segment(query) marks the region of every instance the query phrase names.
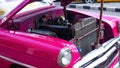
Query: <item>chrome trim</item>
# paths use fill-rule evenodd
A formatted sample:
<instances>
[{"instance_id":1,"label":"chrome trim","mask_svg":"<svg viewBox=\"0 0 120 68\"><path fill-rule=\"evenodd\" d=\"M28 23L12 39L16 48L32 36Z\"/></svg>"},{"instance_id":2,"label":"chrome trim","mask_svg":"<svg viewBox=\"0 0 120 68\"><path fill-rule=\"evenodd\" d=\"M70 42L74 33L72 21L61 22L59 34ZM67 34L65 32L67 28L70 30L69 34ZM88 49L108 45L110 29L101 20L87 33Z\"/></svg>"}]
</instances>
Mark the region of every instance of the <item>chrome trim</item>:
<instances>
[{"instance_id":1,"label":"chrome trim","mask_svg":"<svg viewBox=\"0 0 120 68\"><path fill-rule=\"evenodd\" d=\"M107 58L118 48L114 47L113 48L109 50L106 54L95 61L91 64L86 67L87 68L91 68L89 67L93 68L106 60L107 60Z\"/></svg>"},{"instance_id":2,"label":"chrome trim","mask_svg":"<svg viewBox=\"0 0 120 68\"><path fill-rule=\"evenodd\" d=\"M18 64L22 66L24 66L28 68L37 68L37 67L26 64L22 62L17 61L13 59L6 57L2 55L0 55L0 58L8 61L11 62Z\"/></svg>"},{"instance_id":3,"label":"chrome trim","mask_svg":"<svg viewBox=\"0 0 120 68\"><path fill-rule=\"evenodd\" d=\"M62 59L65 52L73 53L71 51L69 48L63 48L60 52L58 56L58 58L57 62L59 65L65 67L63 66L68 66L66 65L65 65L62 63ZM71 55L71 59L72 59L72 54ZM71 61L72 60L70 60L70 61ZM68 63L68 65L69 65L69 64Z\"/></svg>"},{"instance_id":4,"label":"chrome trim","mask_svg":"<svg viewBox=\"0 0 120 68\"><path fill-rule=\"evenodd\" d=\"M117 43L120 40L118 36L117 38L114 38L104 43L104 44L102 44L102 46L97 49L96 49L88 53L87 55L86 55L79 61L76 64L73 65L73 68L80 68L83 65L90 62L90 65L93 64L93 67L88 67L88 68L94 68L94 66L95 66L99 64L96 64L96 62L100 64L101 62L105 61L107 57L109 57L118 48L114 44ZM97 57L100 57L97 60L94 61L91 61ZM102 58L105 58L104 60L98 60ZM101 54L106 53L104 55ZM96 65L94 65L94 64L96 64ZM88 59L86 60L86 59ZM113 46L114 45L114 46ZM109 50L109 51L108 50ZM100 61L101 61L101 62ZM95 62L95 63L94 63ZM100 63L99 62L100 62ZM88 66L89 66L89 65Z\"/></svg>"}]
</instances>

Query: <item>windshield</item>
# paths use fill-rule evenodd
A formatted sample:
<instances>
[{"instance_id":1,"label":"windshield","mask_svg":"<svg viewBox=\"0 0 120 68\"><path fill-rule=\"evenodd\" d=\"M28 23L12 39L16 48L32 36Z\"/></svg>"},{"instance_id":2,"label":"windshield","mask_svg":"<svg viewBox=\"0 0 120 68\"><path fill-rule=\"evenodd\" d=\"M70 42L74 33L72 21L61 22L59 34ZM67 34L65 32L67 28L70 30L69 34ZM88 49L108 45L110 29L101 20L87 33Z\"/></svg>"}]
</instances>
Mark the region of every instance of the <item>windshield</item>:
<instances>
[{"instance_id":1,"label":"windshield","mask_svg":"<svg viewBox=\"0 0 120 68\"><path fill-rule=\"evenodd\" d=\"M0 0L0 19L4 17L14 9L16 8L14 7L16 7L20 4L22 4L20 3L24 1L22 0Z\"/></svg>"}]
</instances>

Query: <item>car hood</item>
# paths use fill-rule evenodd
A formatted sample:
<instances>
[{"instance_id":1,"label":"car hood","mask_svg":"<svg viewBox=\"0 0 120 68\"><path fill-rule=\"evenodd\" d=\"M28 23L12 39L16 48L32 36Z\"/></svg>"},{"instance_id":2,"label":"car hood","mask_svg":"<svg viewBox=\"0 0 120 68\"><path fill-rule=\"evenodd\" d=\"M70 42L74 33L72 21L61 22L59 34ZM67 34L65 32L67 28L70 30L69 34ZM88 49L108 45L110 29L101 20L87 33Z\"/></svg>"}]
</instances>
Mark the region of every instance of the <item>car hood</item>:
<instances>
[{"instance_id":1,"label":"car hood","mask_svg":"<svg viewBox=\"0 0 120 68\"><path fill-rule=\"evenodd\" d=\"M0 26L3 25L9 20L16 14L24 7L31 2L36 1L42 1L40 0L0 0ZM66 6L70 3L71 3L72 0L57 0L61 2L61 6L65 7ZM48 1L46 0L45 0L43 1Z\"/></svg>"},{"instance_id":2,"label":"car hood","mask_svg":"<svg viewBox=\"0 0 120 68\"><path fill-rule=\"evenodd\" d=\"M0 25L4 24L9 20L18 12L25 6L29 3L33 1L31 0L0 0Z\"/></svg>"}]
</instances>

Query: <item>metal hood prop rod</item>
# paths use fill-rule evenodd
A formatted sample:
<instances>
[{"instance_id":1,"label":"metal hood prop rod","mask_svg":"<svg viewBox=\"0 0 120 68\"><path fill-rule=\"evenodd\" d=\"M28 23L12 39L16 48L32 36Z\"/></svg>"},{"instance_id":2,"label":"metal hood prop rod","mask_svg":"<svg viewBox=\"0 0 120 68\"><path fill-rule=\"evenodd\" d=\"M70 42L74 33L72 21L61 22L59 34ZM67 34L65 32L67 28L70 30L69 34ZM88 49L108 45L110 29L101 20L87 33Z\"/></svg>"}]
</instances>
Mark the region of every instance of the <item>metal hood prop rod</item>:
<instances>
[{"instance_id":1,"label":"metal hood prop rod","mask_svg":"<svg viewBox=\"0 0 120 68\"><path fill-rule=\"evenodd\" d=\"M70 4L73 0L57 0L61 2L61 6L63 6L64 16L65 14L65 19L67 19L67 13L66 6Z\"/></svg>"},{"instance_id":2,"label":"metal hood prop rod","mask_svg":"<svg viewBox=\"0 0 120 68\"><path fill-rule=\"evenodd\" d=\"M102 22L103 10L103 4L104 2L105 1L101 0L101 4L100 11L100 18L99 16L100 19L98 24L98 28L97 39L97 47L101 46L100 45L99 41L100 43L100 40L101 36L100 38L101 26Z\"/></svg>"}]
</instances>

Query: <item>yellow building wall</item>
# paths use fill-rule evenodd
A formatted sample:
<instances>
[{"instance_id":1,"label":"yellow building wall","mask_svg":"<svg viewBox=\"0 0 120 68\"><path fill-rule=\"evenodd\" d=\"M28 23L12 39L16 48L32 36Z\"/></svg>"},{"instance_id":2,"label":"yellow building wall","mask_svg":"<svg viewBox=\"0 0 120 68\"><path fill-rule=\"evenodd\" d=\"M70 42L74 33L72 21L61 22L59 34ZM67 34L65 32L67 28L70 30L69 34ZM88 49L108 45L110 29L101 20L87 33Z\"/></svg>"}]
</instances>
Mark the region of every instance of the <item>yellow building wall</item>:
<instances>
[{"instance_id":1,"label":"yellow building wall","mask_svg":"<svg viewBox=\"0 0 120 68\"><path fill-rule=\"evenodd\" d=\"M115 2L120 1L120 0L104 0L104 2ZM97 2L100 2L102 0L97 0Z\"/></svg>"},{"instance_id":2,"label":"yellow building wall","mask_svg":"<svg viewBox=\"0 0 120 68\"><path fill-rule=\"evenodd\" d=\"M81 0L74 0L74 2L81 2Z\"/></svg>"},{"instance_id":3,"label":"yellow building wall","mask_svg":"<svg viewBox=\"0 0 120 68\"><path fill-rule=\"evenodd\" d=\"M120 2L120 0L104 0L104 2ZM81 0L74 0L74 2L81 2ZM97 2L100 2L102 0L97 0Z\"/></svg>"}]
</instances>

